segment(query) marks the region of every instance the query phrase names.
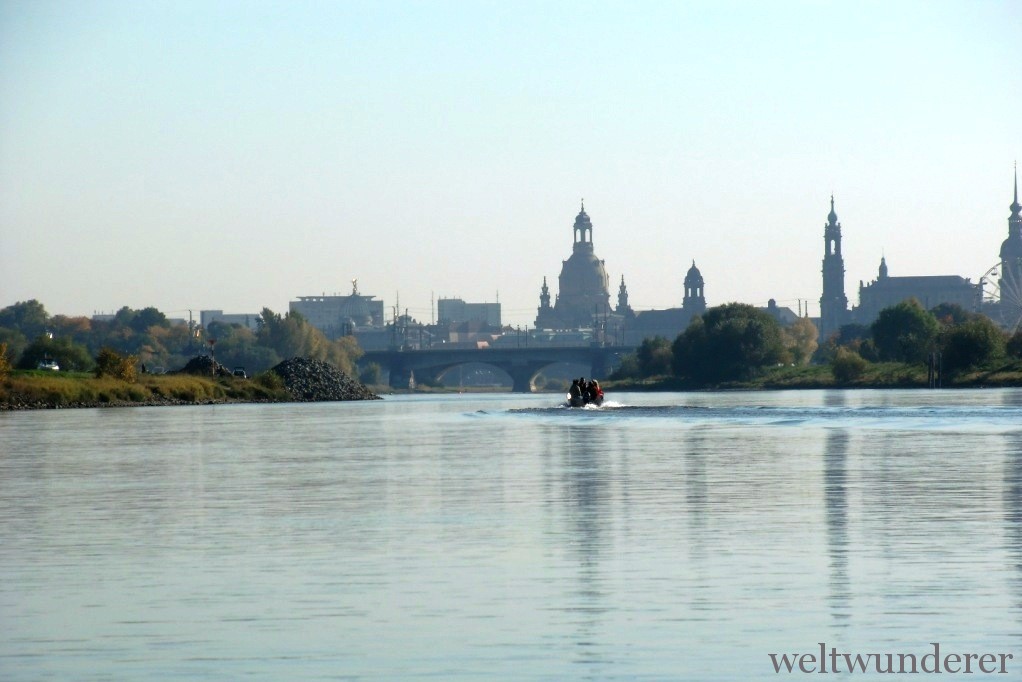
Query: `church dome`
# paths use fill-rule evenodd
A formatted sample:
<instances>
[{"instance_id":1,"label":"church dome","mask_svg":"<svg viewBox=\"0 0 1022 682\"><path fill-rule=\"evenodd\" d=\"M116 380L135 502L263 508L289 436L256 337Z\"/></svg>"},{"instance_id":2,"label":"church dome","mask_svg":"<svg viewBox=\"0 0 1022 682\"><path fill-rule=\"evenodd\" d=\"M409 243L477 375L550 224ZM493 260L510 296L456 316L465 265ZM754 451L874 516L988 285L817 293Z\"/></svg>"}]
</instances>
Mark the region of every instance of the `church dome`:
<instances>
[{"instance_id":1,"label":"church dome","mask_svg":"<svg viewBox=\"0 0 1022 682\"><path fill-rule=\"evenodd\" d=\"M687 272L685 279L686 282L702 280L702 276L700 270L696 266L693 259L692 265Z\"/></svg>"},{"instance_id":2,"label":"church dome","mask_svg":"<svg viewBox=\"0 0 1022 682\"><path fill-rule=\"evenodd\" d=\"M1004 260L1022 258L1022 239L1019 238L1013 235L1003 241L1000 250L1000 258Z\"/></svg>"},{"instance_id":3,"label":"church dome","mask_svg":"<svg viewBox=\"0 0 1022 682\"><path fill-rule=\"evenodd\" d=\"M370 326L372 323L372 315L365 298L357 294L350 295L341 307L340 314L342 318L347 318L357 326Z\"/></svg>"}]
</instances>

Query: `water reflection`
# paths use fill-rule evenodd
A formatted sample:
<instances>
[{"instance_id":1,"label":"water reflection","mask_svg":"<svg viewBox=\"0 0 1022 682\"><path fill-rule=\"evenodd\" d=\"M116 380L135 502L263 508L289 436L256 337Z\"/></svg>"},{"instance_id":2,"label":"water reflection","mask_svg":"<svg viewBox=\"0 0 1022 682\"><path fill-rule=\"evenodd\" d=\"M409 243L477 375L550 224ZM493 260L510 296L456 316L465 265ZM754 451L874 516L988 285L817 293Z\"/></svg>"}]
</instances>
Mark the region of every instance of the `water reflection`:
<instances>
[{"instance_id":1,"label":"water reflection","mask_svg":"<svg viewBox=\"0 0 1022 682\"><path fill-rule=\"evenodd\" d=\"M1004 491L1003 508L1005 547L1013 569L1013 575L1008 579L1013 583L1015 608L1022 618L1022 434L1015 433L1005 436Z\"/></svg>"},{"instance_id":2,"label":"water reflection","mask_svg":"<svg viewBox=\"0 0 1022 682\"><path fill-rule=\"evenodd\" d=\"M829 589L828 603L832 619L835 625L844 627L851 616L850 602L851 594L848 565L849 538L848 533L848 503L847 460L850 437L848 432L844 429L827 432L823 456L824 472L823 476L829 568Z\"/></svg>"},{"instance_id":3,"label":"water reflection","mask_svg":"<svg viewBox=\"0 0 1022 682\"><path fill-rule=\"evenodd\" d=\"M568 608L575 625L575 662L584 665L605 663L601 642L603 638L601 618L607 610L601 564L603 554L611 549L607 522L613 516L606 507L611 504L609 479L613 472L608 453L600 436L601 429L572 426L566 429L566 446L562 455L560 468L563 473L564 498L567 519L570 524L570 554L577 566L577 584L572 592Z\"/></svg>"}]
</instances>

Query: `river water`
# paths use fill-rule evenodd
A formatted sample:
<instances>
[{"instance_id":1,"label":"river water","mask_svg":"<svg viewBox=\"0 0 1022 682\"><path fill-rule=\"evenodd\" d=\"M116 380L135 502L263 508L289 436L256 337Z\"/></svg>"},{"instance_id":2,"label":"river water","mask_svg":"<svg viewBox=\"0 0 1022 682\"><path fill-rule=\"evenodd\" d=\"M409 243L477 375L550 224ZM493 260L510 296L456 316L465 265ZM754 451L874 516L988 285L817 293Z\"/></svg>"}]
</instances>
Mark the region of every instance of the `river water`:
<instances>
[{"instance_id":1,"label":"river water","mask_svg":"<svg viewBox=\"0 0 1022 682\"><path fill-rule=\"evenodd\" d=\"M565 410L553 395L410 396L363 403L241 405L0 413L0 680L405 680L776 680L771 653L819 652L820 642L841 652L929 654L937 642L943 651L1010 654L1007 679L1022 674L1022 390L610 394L603 409Z\"/></svg>"}]
</instances>

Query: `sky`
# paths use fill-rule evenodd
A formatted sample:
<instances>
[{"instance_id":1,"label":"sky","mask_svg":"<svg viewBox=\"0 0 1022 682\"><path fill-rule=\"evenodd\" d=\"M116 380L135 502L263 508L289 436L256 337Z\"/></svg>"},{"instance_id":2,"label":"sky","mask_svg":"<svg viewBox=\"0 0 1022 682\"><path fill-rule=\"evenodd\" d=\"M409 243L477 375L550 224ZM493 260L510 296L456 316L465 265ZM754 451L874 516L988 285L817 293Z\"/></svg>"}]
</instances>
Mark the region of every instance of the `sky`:
<instances>
[{"instance_id":1,"label":"sky","mask_svg":"<svg viewBox=\"0 0 1022 682\"><path fill-rule=\"evenodd\" d=\"M958 275L977 281L996 261L1007 227L1015 161L1022 152L1022 3L1008 0L861 2L482 2L253 2L0 0L0 307L35 298L52 314L77 315L154 306L175 318L208 308L233 313L285 310L299 296L350 292L355 277L360 291L429 322L439 297L501 303L505 324L532 325L544 275L554 294L561 264L571 254L572 226L582 199L593 222L593 243L609 274L612 305L623 275L635 310L680 306L685 273L694 259L703 274L708 305L737 301L765 305L768 299L819 315L824 227L832 193L842 228L848 299L855 305L859 280L873 280L883 254L893 275Z\"/></svg>"}]
</instances>

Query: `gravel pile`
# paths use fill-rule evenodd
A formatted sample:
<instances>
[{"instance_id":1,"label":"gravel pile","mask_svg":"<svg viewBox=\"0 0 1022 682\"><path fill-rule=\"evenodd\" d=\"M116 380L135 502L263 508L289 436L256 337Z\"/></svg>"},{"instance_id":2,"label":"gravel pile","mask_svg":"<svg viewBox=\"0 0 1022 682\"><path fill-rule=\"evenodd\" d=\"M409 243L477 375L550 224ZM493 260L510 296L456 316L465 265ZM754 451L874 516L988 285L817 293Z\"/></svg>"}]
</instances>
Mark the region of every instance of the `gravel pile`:
<instances>
[{"instance_id":1,"label":"gravel pile","mask_svg":"<svg viewBox=\"0 0 1022 682\"><path fill-rule=\"evenodd\" d=\"M296 357L278 364L270 370L282 378L285 388L299 401L375 400L380 398L362 383L350 377L333 366L325 362Z\"/></svg>"},{"instance_id":2,"label":"gravel pile","mask_svg":"<svg viewBox=\"0 0 1022 682\"><path fill-rule=\"evenodd\" d=\"M193 358L181 369L174 373L180 373L207 376L212 376L214 371L217 376L231 376L232 372L226 367L216 362L208 355L201 355Z\"/></svg>"}]
</instances>

